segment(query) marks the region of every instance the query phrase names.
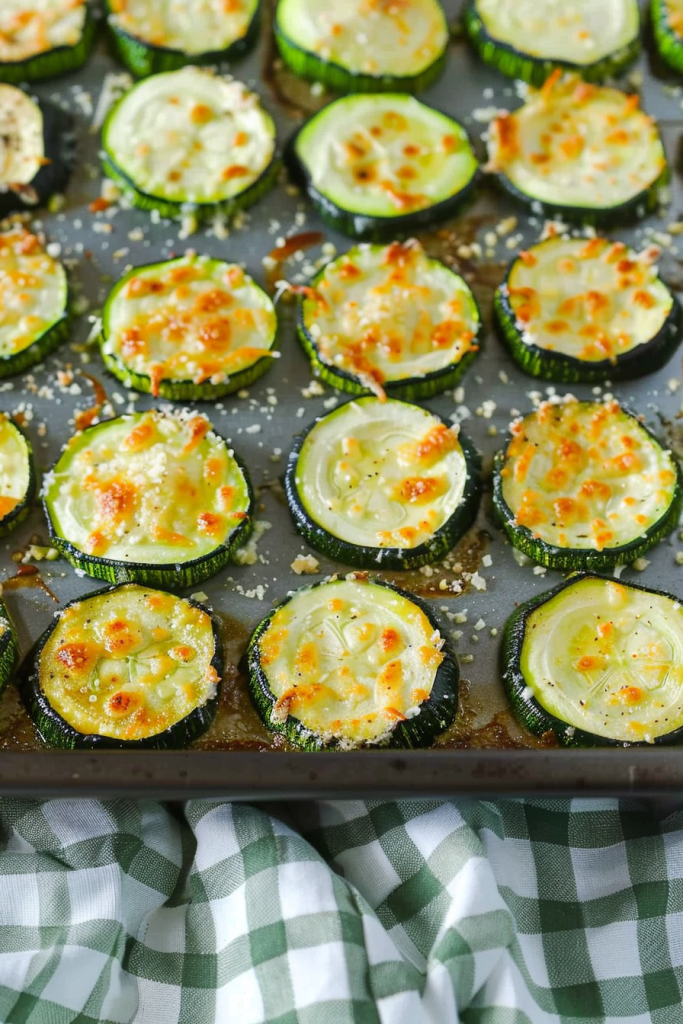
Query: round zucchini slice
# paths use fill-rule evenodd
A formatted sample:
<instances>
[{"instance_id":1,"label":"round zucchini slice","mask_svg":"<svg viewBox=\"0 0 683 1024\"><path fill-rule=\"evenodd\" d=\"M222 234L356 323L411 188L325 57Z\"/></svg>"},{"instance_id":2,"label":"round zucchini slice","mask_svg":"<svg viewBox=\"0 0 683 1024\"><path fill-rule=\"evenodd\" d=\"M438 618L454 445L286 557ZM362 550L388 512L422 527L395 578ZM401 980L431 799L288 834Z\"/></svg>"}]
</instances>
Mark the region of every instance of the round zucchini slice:
<instances>
[{"instance_id":1,"label":"round zucchini slice","mask_svg":"<svg viewBox=\"0 0 683 1024\"><path fill-rule=\"evenodd\" d=\"M683 72L683 0L652 0L651 7L651 17L654 36L658 51L663 61L676 71Z\"/></svg>"},{"instance_id":2,"label":"round zucchini slice","mask_svg":"<svg viewBox=\"0 0 683 1024\"><path fill-rule=\"evenodd\" d=\"M36 102L19 89L7 84L0 84L0 219L17 210L25 211L46 203L52 195L64 189L69 177L71 157L68 148L72 124L72 118L59 108L45 102Z\"/></svg>"},{"instance_id":3,"label":"round zucchini slice","mask_svg":"<svg viewBox=\"0 0 683 1024\"><path fill-rule=\"evenodd\" d=\"M335 578L295 591L260 623L252 637L247 652L250 692L260 716L269 729L284 734L292 743L311 751L327 748L346 749L369 746L426 747L453 722L458 702L459 666L448 640L440 634L438 623L425 603L381 581L353 577Z\"/></svg>"},{"instance_id":4,"label":"round zucchini slice","mask_svg":"<svg viewBox=\"0 0 683 1024\"><path fill-rule=\"evenodd\" d=\"M229 215L254 203L273 185L277 174L275 127L271 116L261 107L259 97L239 82L192 66L178 71L154 75L135 85L112 109L103 128L104 172L131 193L134 204L143 209L157 209L163 216L180 217L189 210L202 218L221 211Z\"/></svg>"},{"instance_id":5,"label":"round zucchini slice","mask_svg":"<svg viewBox=\"0 0 683 1024\"><path fill-rule=\"evenodd\" d=\"M456 384L478 352L477 338L481 324L479 311L471 291L463 279L441 263L428 257L416 240L384 246L359 245L325 266L305 289L299 305L298 335L317 375L327 383L349 393L385 395L412 400L428 398Z\"/></svg>"},{"instance_id":6,"label":"round zucchini slice","mask_svg":"<svg viewBox=\"0 0 683 1024\"><path fill-rule=\"evenodd\" d=\"M66 605L38 641L23 667L20 688L25 706L48 746L74 749L176 748L185 746L208 728L215 713L223 669L219 625L208 610L195 601L131 583L99 591Z\"/></svg>"},{"instance_id":7,"label":"round zucchini slice","mask_svg":"<svg viewBox=\"0 0 683 1024\"><path fill-rule=\"evenodd\" d=\"M362 568L412 569L443 558L471 526L477 513L480 495L480 459L472 445L437 416L417 406L391 399L382 401L373 396L347 402L318 420L294 443L284 480L289 507L298 531L315 548L334 560Z\"/></svg>"},{"instance_id":8,"label":"round zucchini slice","mask_svg":"<svg viewBox=\"0 0 683 1024\"><path fill-rule=\"evenodd\" d=\"M0 9L0 81L14 84L39 80L76 71L84 65L90 53L95 33L95 24L89 0L4 0Z\"/></svg>"},{"instance_id":9,"label":"round zucchini slice","mask_svg":"<svg viewBox=\"0 0 683 1024\"><path fill-rule=\"evenodd\" d=\"M151 0L107 0L108 24L116 51L123 64L135 75L140 78L159 73L177 70L189 64L216 64L243 55L254 43L258 35L258 0Z\"/></svg>"},{"instance_id":10,"label":"round zucchini slice","mask_svg":"<svg viewBox=\"0 0 683 1024\"><path fill-rule=\"evenodd\" d=\"M488 169L496 173L502 186L514 196L541 212L588 224L620 223L629 218L641 217L656 208L669 175L664 148L655 122L639 108L639 97L612 88L590 85L571 75L559 80L557 72L517 111L499 116L491 124Z\"/></svg>"},{"instance_id":11,"label":"round zucchini slice","mask_svg":"<svg viewBox=\"0 0 683 1024\"><path fill-rule=\"evenodd\" d=\"M277 319L272 300L239 266L201 256L187 256L175 260L133 269L121 279L111 292L104 307L102 335L100 341L102 356L107 368L127 386L165 398L179 400L212 400L250 385L268 369L272 362L277 333Z\"/></svg>"},{"instance_id":12,"label":"round zucchini slice","mask_svg":"<svg viewBox=\"0 0 683 1024\"><path fill-rule=\"evenodd\" d=\"M553 237L532 247L513 261L506 279L496 294L495 309L501 335L516 363L533 377L568 383L632 379L662 368L682 341L681 306L660 278L648 252L637 254L623 243L596 237L590 239Z\"/></svg>"},{"instance_id":13,"label":"round zucchini slice","mask_svg":"<svg viewBox=\"0 0 683 1024\"><path fill-rule=\"evenodd\" d=\"M640 52L638 0L610 0L597 4L592 0L576 0L570 5L558 0L470 0L465 15L465 28L481 59L504 74L538 86L557 68L579 72L588 81L600 81L621 74Z\"/></svg>"},{"instance_id":14,"label":"round zucchini slice","mask_svg":"<svg viewBox=\"0 0 683 1024\"><path fill-rule=\"evenodd\" d=\"M25 229L19 227L0 234L0 379L22 372L39 362L66 340L68 332L68 289L66 273L62 265L47 253L37 237Z\"/></svg>"},{"instance_id":15,"label":"round zucchini slice","mask_svg":"<svg viewBox=\"0 0 683 1024\"><path fill-rule=\"evenodd\" d=\"M319 82L340 93L395 91L412 92L424 89L438 78L445 65L449 36L448 24L438 0L404 0L400 3L377 3L366 0L348 0L336 6L321 5L313 0L280 0L276 11L275 36L282 59L298 74Z\"/></svg>"},{"instance_id":16,"label":"round zucchini slice","mask_svg":"<svg viewBox=\"0 0 683 1024\"><path fill-rule=\"evenodd\" d=\"M683 611L678 599L665 593L590 574L580 574L520 606L507 621L502 648L503 681L516 716L537 736L551 731L564 746L669 744L683 741Z\"/></svg>"},{"instance_id":17,"label":"round zucchini slice","mask_svg":"<svg viewBox=\"0 0 683 1024\"><path fill-rule=\"evenodd\" d=\"M313 117L297 132L289 146L288 158L293 175L301 181L325 221L334 228L356 238L384 241L447 217L465 200L474 186L478 165L465 129L459 123L410 96L386 93L345 97L334 101Z\"/></svg>"},{"instance_id":18,"label":"round zucchini slice","mask_svg":"<svg viewBox=\"0 0 683 1024\"><path fill-rule=\"evenodd\" d=\"M0 537L7 535L27 517L36 494L36 475L32 449L28 440L21 430L4 413L0 413Z\"/></svg>"},{"instance_id":19,"label":"round zucchini slice","mask_svg":"<svg viewBox=\"0 0 683 1024\"><path fill-rule=\"evenodd\" d=\"M510 442L494 459L494 505L503 527L513 545L540 564L560 570L603 570L634 562L676 527L683 502L682 474L674 458L639 421L616 402L580 402L574 399L559 404L543 403L538 410L513 424Z\"/></svg>"},{"instance_id":20,"label":"round zucchini slice","mask_svg":"<svg viewBox=\"0 0 683 1024\"><path fill-rule=\"evenodd\" d=\"M53 544L73 566L87 575L117 583L133 582L177 588L192 586L212 576L227 564L233 551L244 542L251 528L253 496L246 470L222 438L214 433L207 418L195 413L172 415L154 411L122 416L88 428L72 438L44 483L43 496Z\"/></svg>"}]
</instances>

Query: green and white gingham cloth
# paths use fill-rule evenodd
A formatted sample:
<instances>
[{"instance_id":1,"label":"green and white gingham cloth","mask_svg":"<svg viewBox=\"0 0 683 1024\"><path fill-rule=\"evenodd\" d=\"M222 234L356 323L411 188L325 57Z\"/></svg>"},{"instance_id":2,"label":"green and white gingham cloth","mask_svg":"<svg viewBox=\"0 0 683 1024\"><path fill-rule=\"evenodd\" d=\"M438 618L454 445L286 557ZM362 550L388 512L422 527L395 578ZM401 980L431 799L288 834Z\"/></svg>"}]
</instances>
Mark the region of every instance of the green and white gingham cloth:
<instances>
[{"instance_id":1,"label":"green and white gingham cloth","mask_svg":"<svg viewBox=\"0 0 683 1024\"><path fill-rule=\"evenodd\" d=\"M0 801L0 1023L5 1024L422 1024L554 1024L577 1021L614 1024L681 1024L683 1020L683 812L658 819L645 804L582 800L534 802L356 802L271 806L268 810L236 804L198 801L170 808L151 802L53 800L48 802Z\"/></svg>"}]
</instances>

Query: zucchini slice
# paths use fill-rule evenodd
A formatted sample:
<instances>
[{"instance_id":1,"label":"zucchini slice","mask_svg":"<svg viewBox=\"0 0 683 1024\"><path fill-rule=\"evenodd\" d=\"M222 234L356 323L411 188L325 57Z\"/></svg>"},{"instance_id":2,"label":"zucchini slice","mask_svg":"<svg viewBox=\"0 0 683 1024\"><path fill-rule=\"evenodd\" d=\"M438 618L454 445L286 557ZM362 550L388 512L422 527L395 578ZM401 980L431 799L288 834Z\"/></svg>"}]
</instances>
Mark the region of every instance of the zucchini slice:
<instances>
[{"instance_id":1,"label":"zucchini slice","mask_svg":"<svg viewBox=\"0 0 683 1024\"><path fill-rule=\"evenodd\" d=\"M402 0L401 4L360 0L347 0L342 4L327 6L311 0L279 0L275 21L275 35L280 55L296 74L322 83L338 93L379 92L383 91L414 92L424 89L438 78L445 65L449 36L448 24L438 0Z\"/></svg>"},{"instance_id":2,"label":"zucchini slice","mask_svg":"<svg viewBox=\"0 0 683 1024\"><path fill-rule=\"evenodd\" d=\"M679 0L651 0L651 17L654 36L658 51L663 61L676 71L683 72L683 2Z\"/></svg>"},{"instance_id":3,"label":"zucchini slice","mask_svg":"<svg viewBox=\"0 0 683 1024\"><path fill-rule=\"evenodd\" d=\"M668 180L669 174L664 148L655 121L639 108L639 97L611 88L588 84L571 75L559 80L557 71L524 105L514 112L501 115L491 122L488 169L496 173L503 187L534 210L588 224L604 224L646 215L658 205L661 190Z\"/></svg>"},{"instance_id":4,"label":"zucchini slice","mask_svg":"<svg viewBox=\"0 0 683 1024\"><path fill-rule=\"evenodd\" d=\"M39 80L76 71L84 65L91 51L95 32L95 24L89 0L3 0L0 10L0 81L14 84Z\"/></svg>"},{"instance_id":5,"label":"zucchini slice","mask_svg":"<svg viewBox=\"0 0 683 1024\"><path fill-rule=\"evenodd\" d=\"M288 157L292 174L303 183L323 219L332 227L354 237L382 241L448 217L470 195L479 167L465 129L457 122L411 96L391 93L351 96L334 101L304 124L290 143Z\"/></svg>"},{"instance_id":6,"label":"zucchini slice","mask_svg":"<svg viewBox=\"0 0 683 1024\"><path fill-rule=\"evenodd\" d=\"M103 127L104 172L131 193L134 204L144 209L156 209L164 216L179 217L190 210L202 218L221 211L229 215L256 202L273 184L278 172L274 121L261 105L258 96L240 82L191 66L178 71L152 76L135 85L112 109Z\"/></svg>"},{"instance_id":7,"label":"zucchini slice","mask_svg":"<svg viewBox=\"0 0 683 1024\"><path fill-rule=\"evenodd\" d=\"M247 471L223 439L214 433L207 417L196 413L170 414L152 411L110 419L74 435L44 482L43 498L53 544L74 567L88 575L115 583L134 582L178 588L194 585L214 575L227 564L233 551L244 542L251 529L253 495Z\"/></svg>"},{"instance_id":8,"label":"zucchini slice","mask_svg":"<svg viewBox=\"0 0 683 1024\"><path fill-rule=\"evenodd\" d=\"M557 68L579 72L588 81L600 81L621 74L640 52L640 20L637 0L574 0L570 5L559 0L469 0L464 21L466 30L481 59L504 74L538 86Z\"/></svg>"},{"instance_id":9,"label":"zucchini slice","mask_svg":"<svg viewBox=\"0 0 683 1024\"><path fill-rule=\"evenodd\" d=\"M35 101L19 89L7 84L0 84L0 219L17 210L25 211L46 203L52 195L64 189L69 178L71 157L69 147L72 119L67 113L49 103Z\"/></svg>"},{"instance_id":10,"label":"zucchini slice","mask_svg":"<svg viewBox=\"0 0 683 1024\"><path fill-rule=\"evenodd\" d=\"M216 64L242 55L250 49L258 35L259 21L258 16L259 0L176 0L105 0L108 11L108 25L117 54L124 65L139 78L180 69L188 64Z\"/></svg>"},{"instance_id":11,"label":"zucchini slice","mask_svg":"<svg viewBox=\"0 0 683 1024\"><path fill-rule=\"evenodd\" d=\"M438 623L425 603L391 585L353 575L345 579L336 577L295 591L260 623L249 642L247 657L251 695L265 726L286 736L293 744L312 751L328 748L351 749L363 746L426 747L453 721L458 701L459 667L449 641L440 634Z\"/></svg>"},{"instance_id":12,"label":"zucchini slice","mask_svg":"<svg viewBox=\"0 0 683 1024\"><path fill-rule=\"evenodd\" d=\"M564 746L668 744L683 741L683 611L678 599L666 593L589 574L580 574L520 606L507 621L502 648L503 682L517 717L537 736L551 731Z\"/></svg>"},{"instance_id":13,"label":"zucchini slice","mask_svg":"<svg viewBox=\"0 0 683 1024\"><path fill-rule=\"evenodd\" d=\"M0 412L0 537L7 535L28 516L37 489L35 468L32 448L27 438L15 423L4 414Z\"/></svg>"},{"instance_id":14,"label":"zucchini slice","mask_svg":"<svg viewBox=\"0 0 683 1024\"><path fill-rule=\"evenodd\" d=\"M134 269L121 279L111 292L104 307L101 351L106 367L127 386L165 398L180 400L212 400L247 386L265 373L272 363L277 333L277 319L272 300L239 266L202 256L190 256Z\"/></svg>"},{"instance_id":15,"label":"zucchini slice","mask_svg":"<svg viewBox=\"0 0 683 1024\"><path fill-rule=\"evenodd\" d=\"M682 476L676 460L637 419L615 402L582 402L572 399L559 404L543 403L537 411L514 423L508 446L497 454L494 463L494 507L512 544L542 565L561 570L605 570L635 561L676 527L683 502Z\"/></svg>"},{"instance_id":16,"label":"zucchini slice","mask_svg":"<svg viewBox=\"0 0 683 1024\"><path fill-rule=\"evenodd\" d=\"M36 236L21 227L0 234L0 379L23 371L39 362L66 340L68 333L68 287L65 268L47 253Z\"/></svg>"},{"instance_id":17,"label":"zucchini slice","mask_svg":"<svg viewBox=\"0 0 683 1024\"><path fill-rule=\"evenodd\" d=\"M632 379L658 370L668 361L682 340L681 306L660 278L648 252L637 254L623 243L596 237L588 239L557 236L536 245L516 258L495 297L495 310L502 337L519 367L534 377L566 383Z\"/></svg>"},{"instance_id":18,"label":"zucchini slice","mask_svg":"<svg viewBox=\"0 0 683 1024\"><path fill-rule=\"evenodd\" d=\"M3 689L14 673L18 660L18 645L14 628L4 603L0 599L0 692Z\"/></svg>"},{"instance_id":19,"label":"zucchini slice","mask_svg":"<svg viewBox=\"0 0 683 1024\"><path fill-rule=\"evenodd\" d=\"M304 290L299 306L298 335L317 375L327 383L351 394L373 393L411 400L428 398L456 384L478 352L477 338L481 324L479 311L471 291L463 279L441 263L428 257L419 243L414 240L384 246L359 245L325 266Z\"/></svg>"},{"instance_id":20,"label":"zucchini slice","mask_svg":"<svg viewBox=\"0 0 683 1024\"><path fill-rule=\"evenodd\" d=\"M345 403L319 419L297 439L288 459L284 491L297 529L312 546L334 560L362 568L412 569L442 559L475 521L480 496L480 458L470 442L433 413L414 405L390 399L383 402L375 397L365 397Z\"/></svg>"},{"instance_id":21,"label":"zucchini slice","mask_svg":"<svg viewBox=\"0 0 683 1024\"><path fill-rule=\"evenodd\" d=\"M195 601L131 583L101 590L66 605L38 641L22 669L21 695L31 717L48 746L75 749L173 748L185 746L208 728L216 709L223 664L219 625L209 611Z\"/></svg>"}]
</instances>

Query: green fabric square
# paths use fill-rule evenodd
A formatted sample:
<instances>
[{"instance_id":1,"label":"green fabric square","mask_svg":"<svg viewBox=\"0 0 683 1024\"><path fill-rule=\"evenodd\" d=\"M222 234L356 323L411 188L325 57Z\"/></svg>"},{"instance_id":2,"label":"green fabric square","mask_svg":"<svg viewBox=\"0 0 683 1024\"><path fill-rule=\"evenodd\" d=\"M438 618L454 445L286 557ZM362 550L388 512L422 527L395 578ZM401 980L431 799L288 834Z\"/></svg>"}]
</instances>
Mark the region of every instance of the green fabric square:
<instances>
[{"instance_id":1,"label":"green fabric square","mask_svg":"<svg viewBox=\"0 0 683 1024\"><path fill-rule=\"evenodd\" d=\"M269 868L276 867L278 862L276 848L271 836L264 836L248 845L242 852L243 865L245 878L250 879Z\"/></svg>"},{"instance_id":2,"label":"green fabric square","mask_svg":"<svg viewBox=\"0 0 683 1024\"><path fill-rule=\"evenodd\" d=\"M637 907L637 912L640 919L661 917L666 914L668 902L668 883L664 880L633 884L633 891Z\"/></svg>"},{"instance_id":3,"label":"green fabric square","mask_svg":"<svg viewBox=\"0 0 683 1024\"><path fill-rule=\"evenodd\" d=\"M569 814L550 811L530 803L525 806L526 819L529 839L532 843L536 842L553 845L558 845L565 848L569 848Z\"/></svg>"},{"instance_id":4,"label":"green fabric square","mask_svg":"<svg viewBox=\"0 0 683 1024\"><path fill-rule=\"evenodd\" d=\"M287 939L285 922L278 921L272 924L251 931L249 938L250 942L252 964L256 966L283 955L287 950Z\"/></svg>"},{"instance_id":5,"label":"green fabric square","mask_svg":"<svg viewBox=\"0 0 683 1024\"><path fill-rule=\"evenodd\" d=\"M661 971L645 974L643 980L647 998L647 1007L650 1011L659 1010L680 1004L682 995L674 970L661 970Z\"/></svg>"},{"instance_id":6,"label":"green fabric square","mask_svg":"<svg viewBox=\"0 0 683 1024\"><path fill-rule=\"evenodd\" d=\"M585 982L563 987L553 987L553 998L557 1012L564 1018L574 1019L593 1018L600 1020L604 1019L604 1010L600 988L597 982L591 980L590 975L586 975Z\"/></svg>"},{"instance_id":7,"label":"green fabric square","mask_svg":"<svg viewBox=\"0 0 683 1024\"><path fill-rule=\"evenodd\" d=\"M557 932L577 931L583 928L584 921L583 916L583 909L581 903L546 899L539 899L538 903L540 930L547 935Z\"/></svg>"},{"instance_id":8,"label":"green fabric square","mask_svg":"<svg viewBox=\"0 0 683 1024\"><path fill-rule=\"evenodd\" d=\"M380 838L393 829L398 828L403 828L405 823L405 819L398 804L394 803L386 803L370 809L370 819L374 827L376 836Z\"/></svg>"},{"instance_id":9,"label":"green fabric square","mask_svg":"<svg viewBox=\"0 0 683 1024\"><path fill-rule=\"evenodd\" d=\"M406 922L426 907L437 897L443 893L442 887L431 871L428 864L424 863L419 871L393 891L386 900L384 906L398 922Z\"/></svg>"}]
</instances>

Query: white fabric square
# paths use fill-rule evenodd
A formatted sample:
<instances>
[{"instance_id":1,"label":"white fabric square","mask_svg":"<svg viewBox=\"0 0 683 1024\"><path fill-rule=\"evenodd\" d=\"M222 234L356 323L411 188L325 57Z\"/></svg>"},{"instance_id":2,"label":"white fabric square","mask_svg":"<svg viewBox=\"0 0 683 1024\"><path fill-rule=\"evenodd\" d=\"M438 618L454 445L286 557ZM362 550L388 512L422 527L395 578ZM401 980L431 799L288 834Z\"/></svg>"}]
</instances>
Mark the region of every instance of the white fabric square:
<instances>
[{"instance_id":1,"label":"white fabric square","mask_svg":"<svg viewBox=\"0 0 683 1024\"><path fill-rule=\"evenodd\" d=\"M37 927L42 923L41 919L38 882L36 876L27 874L20 875L0 875L0 926L17 925L29 927Z\"/></svg>"},{"instance_id":2,"label":"white fabric square","mask_svg":"<svg viewBox=\"0 0 683 1024\"><path fill-rule=\"evenodd\" d=\"M124 970L119 962L114 960L109 971L107 989L100 1008L99 1015L102 1020L113 1021L117 1024L129 1024L134 1018L138 1004L138 980Z\"/></svg>"},{"instance_id":3,"label":"white fabric square","mask_svg":"<svg viewBox=\"0 0 683 1024\"><path fill-rule=\"evenodd\" d=\"M141 817L139 829L139 834L144 837L145 846L160 854L163 858L170 861L180 867L182 863L182 846L179 829L174 819L169 816L164 809L157 804L147 802L141 805Z\"/></svg>"},{"instance_id":4,"label":"white fabric square","mask_svg":"<svg viewBox=\"0 0 683 1024\"><path fill-rule=\"evenodd\" d=\"M4 953L0 952L0 985L21 993L25 988L33 954L29 952L20 951L18 952Z\"/></svg>"},{"instance_id":5,"label":"white fabric square","mask_svg":"<svg viewBox=\"0 0 683 1024\"><path fill-rule=\"evenodd\" d=\"M121 881L122 918L127 931L139 938L140 930L144 928L149 917L156 909L164 904L166 896L132 877L124 874Z\"/></svg>"},{"instance_id":6,"label":"white fabric square","mask_svg":"<svg viewBox=\"0 0 683 1024\"><path fill-rule=\"evenodd\" d=\"M110 959L102 952L79 946L66 945L63 949L60 963L41 993L41 999L55 1002L74 1011L82 1011L95 987L102 972Z\"/></svg>"},{"instance_id":7,"label":"white fabric square","mask_svg":"<svg viewBox=\"0 0 683 1024\"><path fill-rule=\"evenodd\" d=\"M533 982L540 987L551 988L548 975L542 936L538 934L526 934L518 932L517 937L527 970Z\"/></svg>"},{"instance_id":8,"label":"white fabric square","mask_svg":"<svg viewBox=\"0 0 683 1024\"><path fill-rule=\"evenodd\" d=\"M683 858L681 842L681 834L679 830L673 833L664 833L662 837L664 848L667 867L667 876L670 880L683 878Z\"/></svg>"},{"instance_id":9,"label":"white fabric square","mask_svg":"<svg viewBox=\"0 0 683 1024\"><path fill-rule=\"evenodd\" d=\"M61 843L65 847L90 839L113 834L116 830L113 820L107 812L104 805L94 800L82 800L56 799L42 805L42 814Z\"/></svg>"},{"instance_id":10,"label":"white fabric square","mask_svg":"<svg viewBox=\"0 0 683 1024\"><path fill-rule=\"evenodd\" d=\"M234 892L224 898L211 900L210 905L216 936L216 948L219 953L236 939L248 933L249 927L246 904L245 883Z\"/></svg>"},{"instance_id":11,"label":"white fabric square","mask_svg":"<svg viewBox=\"0 0 683 1024\"><path fill-rule=\"evenodd\" d=\"M595 928L585 928L586 939L595 978L599 981L625 977L639 977L643 974L639 954L637 921L623 921Z\"/></svg>"},{"instance_id":12,"label":"white fabric square","mask_svg":"<svg viewBox=\"0 0 683 1024\"><path fill-rule=\"evenodd\" d=\"M408 820L405 824L405 830L415 844L421 855L427 860L442 842L450 837L458 827L462 819L449 807L443 806L419 816Z\"/></svg>"},{"instance_id":13,"label":"white fabric square","mask_svg":"<svg viewBox=\"0 0 683 1024\"><path fill-rule=\"evenodd\" d=\"M68 873L66 878L71 908L69 916L71 924L78 924L95 920L120 920L122 913L120 896L121 886L121 872L119 866L107 864L100 867L84 868Z\"/></svg>"},{"instance_id":14,"label":"white fabric square","mask_svg":"<svg viewBox=\"0 0 683 1024\"><path fill-rule=\"evenodd\" d=\"M182 987L153 981L139 977L138 984L139 999L137 1011L129 1024L179 1024L182 995Z\"/></svg>"},{"instance_id":15,"label":"white fabric square","mask_svg":"<svg viewBox=\"0 0 683 1024\"><path fill-rule=\"evenodd\" d=\"M482 858L471 857L445 888L453 901L448 913L448 918L450 922L495 911L508 909L500 894L488 862Z\"/></svg>"},{"instance_id":16,"label":"white fabric square","mask_svg":"<svg viewBox=\"0 0 683 1024\"><path fill-rule=\"evenodd\" d=\"M683 913L666 915L666 924L669 946L671 961L673 967L683 967Z\"/></svg>"},{"instance_id":17,"label":"white fabric square","mask_svg":"<svg viewBox=\"0 0 683 1024\"><path fill-rule=\"evenodd\" d=\"M342 870L344 875L363 895L373 907L379 906L403 881L394 868L377 839L366 845L352 848L341 852L335 859L335 865Z\"/></svg>"},{"instance_id":18,"label":"white fabric square","mask_svg":"<svg viewBox=\"0 0 683 1024\"><path fill-rule=\"evenodd\" d=\"M472 1003L473 1007L491 1007L516 1009L525 1014L533 1024L557 1024L558 1019L555 1013L549 1013L541 1009L530 994L527 984L513 960L508 950L505 950L498 964L489 976L484 987L478 992Z\"/></svg>"},{"instance_id":19,"label":"white fabric square","mask_svg":"<svg viewBox=\"0 0 683 1024\"><path fill-rule=\"evenodd\" d=\"M250 970L235 978L216 991L216 1009L215 1020L221 1024L262 1024L264 1012L262 997L258 980L254 971Z\"/></svg>"},{"instance_id":20,"label":"white fabric square","mask_svg":"<svg viewBox=\"0 0 683 1024\"><path fill-rule=\"evenodd\" d=\"M610 895L631 887L631 881L629 871L625 844L619 843L608 849L602 848L592 849L570 848L578 900L582 902Z\"/></svg>"},{"instance_id":21,"label":"white fabric square","mask_svg":"<svg viewBox=\"0 0 683 1024\"><path fill-rule=\"evenodd\" d=\"M194 829L197 845L195 856L195 864L199 871L205 870L233 855L240 853L240 847L235 832L231 806L226 804L210 811L195 825Z\"/></svg>"},{"instance_id":22,"label":"white fabric square","mask_svg":"<svg viewBox=\"0 0 683 1024\"><path fill-rule=\"evenodd\" d=\"M430 966L422 996L422 1004L425 1022L432 1024L454 1024L459 1020L453 990L453 984L449 972L443 964L434 961Z\"/></svg>"},{"instance_id":23,"label":"white fabric square","mask_svg":"<svg viewBox=\"0 0 683 1024\"><path fill-rule=\"evenodd\" d=\"M376 917L365 913L362 917L363 932L369 967L372 967L382 963L399 961L403 957L387 932Z\"/></svg>"},{"instance_id":24,"label":"white fabric square","mask_svg":"<svg viewBox=\"0 0 683 1024\"><path fill-rule=\"evenodd\" d=\"M164 953L184 953L186 946L186 922L188 903L174 907L160 907L149 916L144 934L144 940L145 946L153 950Z\"/></svg>"},{"instance_id":25,"label":"white fabric square","mask_svg":"<svg viewBox=\"0 0 683 1024\"><path fill-rule=\"evenodd\" d=\"M493 831L482 829L480 837L498 885L507 887L518 896L538 900L538 887L536 871L530 852L528 840L513 838L502 839Z\"/></svg>"},{"instance_id":26,"label":"white fabric square","mask_svg":"<svg viewBox=\"0 0 683 1024\"><path fill-rule=\"evenodd\" d=\"M34 854L37 849L16 831L12 831L8 838L5 848L6 853Z\"/></svg>"},{"instance_id":27,"label":"white fabric square","mask_svg":"<svg viewBox=\"0 0 683 1024\"><path fill-rule=\"evenodd\" d=\"M425 1014L421 999L418 993L414 991L398 993L378 1000L376 1007L381 1024L427 1024L428 1019ZM456 1021L440 1020L437 1024L456 1024Z\"/></svg>"},{"instance_id":28,"label":"white fabric square","mask_svg":"<svg viewBox=\"0 0 683 1024\"><path fill-rule=\"evenodd\" d=\"M283 863L278 870L278 886L282 919L286 921L307 914L337 911L338 907L333 890L333 880L329 867L321 862L305 862Z\"/></svg>"},{"instance_id":29,"label":"white fabric square","mask_svg":"<svg viewBox=\"0 0 683 1024\"><path fill-rule=\"evenodd\" d=\"M320 1001L331 1000L348 1000L351 996L348 975L348 969L344 943L339 940L322 945L288 951L287 955L294 998L295 1008L300 1009Z\"/></svg>"}]
</instances>

